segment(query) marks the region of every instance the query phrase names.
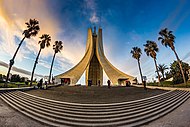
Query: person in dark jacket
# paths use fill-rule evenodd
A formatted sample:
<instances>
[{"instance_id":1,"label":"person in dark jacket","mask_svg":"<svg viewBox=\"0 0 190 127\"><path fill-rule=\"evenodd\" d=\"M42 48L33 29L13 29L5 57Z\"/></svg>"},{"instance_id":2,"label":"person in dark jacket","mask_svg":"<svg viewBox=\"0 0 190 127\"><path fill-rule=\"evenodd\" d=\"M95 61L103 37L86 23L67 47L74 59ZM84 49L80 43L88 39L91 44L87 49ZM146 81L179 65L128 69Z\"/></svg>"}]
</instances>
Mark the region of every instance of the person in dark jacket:
<instances>
[{"instance_id":1,"label":"person in dark jacket","mask_svg":"<svg viewBox=\"0 0 190 127\"><path fill-rule=\"evenodd\" d=\"M108 87L109 88L110 88L111 82L110 80L107 81Z\"/></svg>"}]
</instances>

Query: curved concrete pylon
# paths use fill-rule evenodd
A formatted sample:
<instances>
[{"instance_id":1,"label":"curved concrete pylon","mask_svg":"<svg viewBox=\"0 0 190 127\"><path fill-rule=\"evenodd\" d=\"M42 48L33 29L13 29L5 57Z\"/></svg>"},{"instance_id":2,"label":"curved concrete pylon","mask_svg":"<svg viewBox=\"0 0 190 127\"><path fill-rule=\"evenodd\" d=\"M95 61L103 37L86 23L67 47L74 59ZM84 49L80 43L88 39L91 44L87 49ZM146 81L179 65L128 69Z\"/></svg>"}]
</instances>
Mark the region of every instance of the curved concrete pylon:
<instances>
[{"instance_id":1,"label":"curved concrete pylon","mask_svg":"<svg viewBox=\"0 0 190 127\"><path fill-rule=\"evenodd\" d=\"M126 80L124 79L128 80L127 79L131 81L135 78L131 76L124 73L120 71L110 63L106 57L105 57L103 48L102 33L102 29L100 28L99 27L98 36L96 48L96 51L98 59L105 72L113 84L118 84L118 80L120 79L123 80L121 79Z\"/></svg>"},{"instance_id":2,"label":"curved concrete pylon","mask_svg":"<svg viewBox=\"0 0 190 127\"><path fill-rule=\"evenodd\" d=\"M102 29L100 28L99 27L98 34L97 36L96 31L95 29L93 34L92 31L92 29L90 27L88 30L87 42L86 47L86 52L83 58L82 59L76 66L64 73L56 76L55 78L58 79L63 79L65 78L70 79L70 84L76 84L86 69L86 84L90 85L89 84L89 81L91 85L102 85L103 83L103 69L111 81L113 85L124 84L125 84L126 79L131 81L135 78L131 76L124 73L120 71L110 63L104 54L102 36Z\"/></svg>"},{"instance_id":3,"label":"curved concrete pylon","mask_svg":"<svg viewBox=\"0 0 190 127\"><path fill-rule=\"evenodd\" d=\"M92 41L92 29L90 28L89 27L88 32L86 46L86 51L84 56L80 62L75 66L71 69L62 74L55 76L56 79L66 78L70 78L70 82L71 80L70 84L76 84L84 72L93 54L92 50L93 46Z\"/></svg>"}]
</instances>

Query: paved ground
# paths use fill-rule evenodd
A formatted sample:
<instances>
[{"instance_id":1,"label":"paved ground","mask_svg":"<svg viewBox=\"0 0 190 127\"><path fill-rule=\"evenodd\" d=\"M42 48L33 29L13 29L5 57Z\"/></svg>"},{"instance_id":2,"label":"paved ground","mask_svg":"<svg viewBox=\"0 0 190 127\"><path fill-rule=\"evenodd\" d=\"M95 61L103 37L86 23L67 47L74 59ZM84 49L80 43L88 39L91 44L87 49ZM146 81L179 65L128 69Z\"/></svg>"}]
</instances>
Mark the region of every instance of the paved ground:
<instances>
[{"instance_id":1,"label":"paved ground","mask_svg":"<svg viewBox=\"0 0 190 127\"><path fill-rule=\"evenodd\" d=\"M147 89L146 92L143 88L133 87L113 87L109 89L108 90L107 86L100 87L94 86L90 87L82 86L62 86L58 87L55 87L48 90L34 90L28 91L26 92L37 96L38 96L50 99L62 101L80 103L112 103L123 102L141 99L160 94L166 92L165 90L154 89Z\"/></svg>"},{"instance_id":2,"label":"paved ground","mask_svg":"<svg viewBox=\"0 0 190 127\"><path fill-rule=\"evenodd\" d=\"M188 100L176 109L170 113L162 117L161 118L154 121L142 127L190 127L190 99L188 99Z\"/></svg>"},{"instance_id":3,"label":"paved ground","mask_svg":"<svg viewBox=\"0 0 190 127\"><path fill-rule=\"evenodd\" d=\"M172 112L159 119L152 122L143 126L144 127L190 127L190 100L189 98L186 102ZM43 127L48 127L35 121L25 116L9 107L9 106L0 99L0 127Z\"/></svg>"},{"instance_id":4,"label":"paved ground","mask_svg":"<svg viewBox=\"0 0 190 127\"><path fill-rule=\"evenodd\" d=\"M27 117L24 115L20 113L15 110L14 110L10 107L1 99L0 100L0 127L43 127L41 126L46 127L45 125L41 124L40 123L35 121L28 117Z\"/></svg>"},{"instance_id":5,"label":"paved ground","mask_svg":"<svg viewBox=\"0 0 190 127\"><path fill-rule=\"evenodd\" d=\"M170 113L150 123L142 127L190 127L190 97L188 100L176 109ZM190 88L178 88L164 87L148 86L146 87L148 88L155 89L160 88L158 89L169 90L183 90L190 91ZM143 86L136 85L134 86L141 87Z\"/></svg>"},{"instance_id":6,"label":"paved ground","mask_svg":"<svg viewBox=\"0 0 190 127\"><path fill-rule=\"evenodd\" d=\"M169 90L181 90L190 91L190 88L181 88L169 87L165 87L151 86L147 86L147 88L152 89L156 89ZM144 87L141 85L134 85L132 86L139 87Z\"/></svg>"},{"instance_id":7,"label":"paved ground","mask_svg":"<svg viewBox=\"0 0 190 127\"><path fill-rule=\"evenodd\" d=\"M161 118L143 126L144 127L190 127L190 99L189 99L179 107L170 113ZM31 119L14 110L11 108L5 103L0 99L0 127L39 127L46 126Z\"/></svg>"}]
</instances>

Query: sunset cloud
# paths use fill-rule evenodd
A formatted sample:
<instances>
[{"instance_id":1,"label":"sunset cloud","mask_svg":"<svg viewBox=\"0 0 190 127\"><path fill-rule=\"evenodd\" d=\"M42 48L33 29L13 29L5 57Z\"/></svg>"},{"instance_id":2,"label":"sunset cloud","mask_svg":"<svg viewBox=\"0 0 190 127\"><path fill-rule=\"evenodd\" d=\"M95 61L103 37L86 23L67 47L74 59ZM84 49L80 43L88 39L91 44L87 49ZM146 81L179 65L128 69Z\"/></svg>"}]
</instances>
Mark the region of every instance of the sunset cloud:
<instances>
[{"instance_id":1,"label":"sunset cloud","mask_svg":"<svg viewBox=\"0 0 190 127\"><path fill-rule=\"evenodd\" d=\"M54 52L52 48L53 45L55 40L60 39L59 34L64 29L60 29L59 22L48 9L48 1L44 0L35 0L29 1L21 0L17 0L17 3L13 0L1 0L0 3L0 50L1 48L0 53L3 54L8 54L8 59L11 59L20 41L23 37L22 33L23 31L26 27L25 23L26 21L27 23L30 18L34 18L38 20L39 22L40 27L40 31L36 37L32 37L31 39L25 39L25 41L21 47L16 57L15 62L16 63L19 61L26 60L26 58L30 58L30 62L35 61L34 57L35 58L40 48L38 44L39 38L42 34L46 33L50 35L52 39L51 44L52 45L48 48L43 49L40 56L39 65L43 66L47 68L50 68L50 63L48 64L44 62L40 62L45 58L50 58L52 57ZM85 48L84 45L77 41L76 40L78 39L73 39L73 41L76 41L74 47L72 42L71 44L69 40L65 39L64 46L64 53L58 54L57 59L58 57L58 63L59 63L61 67L62 65L64 70L60 70L55 68L53 69L60 73L66 70L69 65L69 67L79 62L82 55L81 53L84 52ZM65 65L63 64L68 63ZM9 62L8 60L7 63ZM68 61L70 62L65 62Z\"/></svg>"},{"instance_id":2,"label":"sunset cloud","mask_svg":"<svg viewBox=\"0 0 190 127\"><path fill-rule=\"evenodd\" d=\"M9 32L12 31L11 35L5 39L10 38L10 40L14 41L11 37L17 36L17 37L21 39L23 37L22 34L22 33L26 26L25 23L26 22L31 18L33 19L34 18L38 20L40 25L40 31L36 38L35 36L31 39L30 40L26 39L27 43L26 42L26 47L29 51L34 52L38 52L39 48L39 45L37 44L41 35L45 33L50 34L51 38L52 36L52 41L56 39L58 34L60 30L58 25L59 23L53 16L49 10L48 11L48 6L46 0L37 0L27 1L27 2L24 0L17 0L17 2L16 2L13 0L5 0L0 3L2 12L1 17L4 18L4 23L9 28L7 31L7 33L11 33ZM51 54L52 53L50 49L44 49L43 53L42 51L42 56L44 57ZM15 50L15 46L14 42L10 44ZM8 44L11 41L7 41Z\"/></svg>"}]
</instances>

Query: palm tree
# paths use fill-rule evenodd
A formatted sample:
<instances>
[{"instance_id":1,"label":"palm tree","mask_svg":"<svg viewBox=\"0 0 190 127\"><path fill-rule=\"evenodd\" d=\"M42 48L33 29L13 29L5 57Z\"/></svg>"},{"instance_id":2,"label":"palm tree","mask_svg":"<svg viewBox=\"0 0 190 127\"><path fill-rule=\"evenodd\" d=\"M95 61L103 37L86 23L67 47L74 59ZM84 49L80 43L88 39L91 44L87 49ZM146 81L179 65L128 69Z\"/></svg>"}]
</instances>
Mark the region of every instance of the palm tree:
<instances>
[{"instance_id":1,"label":"palm tree","mask_svg":"<svg viewBox=\"0 0 190 127\"><path fill-rule=\"evenodd\" d=\"M40 44L40 49L36 58L36 61L35 61L32 73L31 78L30 86L32 86L34 72L36 67L36 65L38 62L39 56L41 52L41 50L45 48L45 47L49 47L50 45L51 38L48 34L44 34L40 37L41 41L37 42Z\"/></svg>"},{"instance_id":2,"label":"palm tree","mask_svg":"<svg viewBox=\"0 0 190 127\"><path fill-rule=\"evenodd\" d=\"M157 42L151 41L148 40L146 44L144 44L145 48L144 51L146 52L147 56L151 56L154 60L155 65L157 74L158 76L158 80L160 86L160 76L158 71L158 67L156 61L156 56L157 54L155 53L159 51L157 44L155 43Z\"/></svg>"},{"instance_id":3,"label":"palm tree","mask_svg":"<svg viewBox=\"0 0 190 127\"><path fill-rule=\"evenodd\" d=\"M63 47L62 43L63 45L62 41L55 41L55 44L53 45L54 53L51 65L49 77L49 81L48 81L50 85L51 76L52 70L52 69L55 57L55 56L59 51L60 53L63 48Z\"/></svg>"},{"instance_id":4,"label":"palm tree","mask_svg":"<svg viewBox=\"0 0 190 127\"><path fill-rule=\"evenodd\" d=\"M140 63L140 58L142 53L140 48L136 47L133 47L130 53L131 53L133 58L137 59L138 63L138 65L140 73L142 83L144 87L144 89L146 89L146 85L143 81L142 73Z\"/></svg>"},{"instance_id":5,"label":"palm tree","mask_svg":"<svg viewBox=\"0 0 190 127\"><path fill-rule=\"evenodd\" d=\"M24 38L23 36L23 38L20 42L18 47L17 48L15 53L14 54L13 58L10 60L9 67L7 74L5 85L6 87L7 85L7 80L8 82L10 72L12 67L14 63L14 60L20 47L25 39L26 38L30 39L32 36L36 36L38 33L40 29L39 24L39 22L35 19L30 19L29 22L24 23L27 25L27 29L23 31Z\"/></svg>"},{"instance_id":6,"label":"palm tree","mask_svg":"<svg viewBox=\"0 0 190 127\"><path fill-rule=\"evenodd\" d=\"M162 29L159 33L160 37L158 37L158 40L161 40L162 45L166 46L165 47L169 46L174 53L177 59L178 63L180 67L181 72L183 77L184 83L184 84L188 85L187 84L184 73L182 66L181 61L178 56L177 52L176 52L174 44L175 40L175 37L172 33L172 31L170 31L166 28L164 29Z\"/></svg>"},{"instance_id":7,"label":"palm tree","mask_svg":"<svg viewBox=\"0 0 190 127\"><path fill-rule=\"evenodd\" d=\"M165 73L164 74L165 70L169 69L168 68L167 65L163 64L159 64L158 67L158 71L161 72L163 79L164 80L165 79L164 75Z\"/></svg>"}]
</instances>

